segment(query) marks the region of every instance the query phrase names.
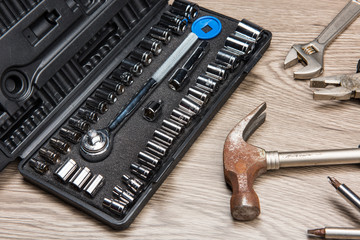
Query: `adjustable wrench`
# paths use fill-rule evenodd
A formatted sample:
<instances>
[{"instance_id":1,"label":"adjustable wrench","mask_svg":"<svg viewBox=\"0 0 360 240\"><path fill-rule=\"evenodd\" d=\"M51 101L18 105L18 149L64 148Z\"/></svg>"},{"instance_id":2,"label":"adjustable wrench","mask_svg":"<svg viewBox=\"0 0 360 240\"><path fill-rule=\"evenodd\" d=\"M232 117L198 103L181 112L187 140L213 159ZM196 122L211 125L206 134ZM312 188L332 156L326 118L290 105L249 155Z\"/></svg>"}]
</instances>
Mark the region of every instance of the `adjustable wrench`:
<instances>
[{"instance_id":1,"label":"adjustable wrench","mask_svg":"<svg viewBox=\"0 0 360 240\"><path fill-rule=\"evenodd\" d=\"M294 78L303 80L313 78L318 76L322 74L323 70L323 61L324 51L329 44L343 31L360 15L360 0L350 0L348 4L345 6L331 22L321 33L317 38L310 42L306 44L297 44L293 45L285 59L284 66L285 69L293 66L299 61L305 65L305 67L299 70L294 72Z\"/></svg>"}]
</instances>

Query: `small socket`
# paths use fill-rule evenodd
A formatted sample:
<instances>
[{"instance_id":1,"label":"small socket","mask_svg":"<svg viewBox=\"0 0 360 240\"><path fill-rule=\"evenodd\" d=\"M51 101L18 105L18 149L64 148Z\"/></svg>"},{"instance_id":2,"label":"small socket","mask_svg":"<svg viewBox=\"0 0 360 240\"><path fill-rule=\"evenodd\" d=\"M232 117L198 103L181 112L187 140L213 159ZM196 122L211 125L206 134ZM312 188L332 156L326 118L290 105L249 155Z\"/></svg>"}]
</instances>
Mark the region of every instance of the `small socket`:
<instances>
[{"instance_id":1,"label":"small socket","mask_svg":"<svg viewBox=\"0 0 360 240\"><path fill-rule=\"evenodd\" d=\"M156 39L166 44L170 43L172 36L169 30L160 26L155 26L151 27L149 34L152 38Z\"/></svg>"},{"instance_id":2,"label":"small socket","mask_svg":"<svg viewBox=\"0 0 360 240\"><path fill-rule=\"evenodd\" d=\"M152 169L149 168L143 165L137 163L133 163L130 165L131 173L144 180L148 180L152 175Z\"/></svg>"},{"instance_id":3,"label":"small socket","mask_svg":"<svg viewBox=\"0 0 360 240\"><path fill-rule=\"evenodd\" d=\"M136 48L131 52L130 56L137 61L141 62L144 66L147 66L151 64L153 60L153 53L151 51L147 51L140 48Z\"/></svg>"},{"instance_id":4,"label":"small socket","mask_svg":"<svg viewBox=\"0 0 360 240\"><path fill-rule=\"evenodd\" d=\"M49 169L49 165L43 162L36 159L33 159L33 158L29 160L29 166L33 168L35 171L36 172L40 174L45 174Z\"/></svg>"},{"instance_id":5,"label":"small socket","mask_svg":"<svg viewBox=\"0 0 360 240\"><path fill-rule=\"evenodd\" d=\"M86 101L86 106L87 106L92 109L95 110L100 113L103 114L108 111L108 106L106 102L106 101L97 98L91 97L89 97Z\"/></svg>"},{"instance_id":6,"label":"small socket","mask_svg":"<svg viewBox=\"0 0 360 240\"><path fill-rule=\"evenodd\" d=\"M173 120L182 124L186 126L191 122L191 114L189 114L185 112L179 108L175 109L173 109L173 110L170 117Z\"/></svg>"},{"instance_id":7,"label":"small socket","mask_svg":"<svg viewBox=\"0 0 360 240\"><path fill-rule=\"evenodd\" d=\"M106 79L102 82L101 87L102 87L110 90L114 92L118 95L122 94L125 90L124 84L114 81L116 80L110 79Z\"/></svg>"},{"instance_id":8,"label":"small socket","mask_svg":"<svg viewBox=\"0 0 360 240\"><path fill-rule=\"evenodd\" d=\"M66 162L57 169L54 174L63 182L67 182L68 180L76 170L78 166L76 162L72 159L69 158Z\"/></svg>"},{"instance_id":9,"label":"small socket","mask_svg":"<svg viewBox=\"0 0 360 240\"><path fill-rule=\"evenodd\" d=\"M207 75L216 79L220 81L221 82L226 80L228 76L228 73L226 69L222 66L218 64L214 63L209 63L211 64L208 64L206 72Z\"/></svg>"},{"instance_id":10,"label":"small socket","mask_svg":"<svg viewBox=\"0 0 360 240\"><path fill-rule=\"evenodd\" d=\"M144 152L139 152L138 157L138 159L139 163L149 167L152 169L156 169L160 167L162 163L160 158L146 151Z\"/></svg>"},{"instance_id":11,"label":"small socket","mask_svg":"<svg viewBox=\"0 0 360 240\"><path fill-rule=\"evenodd\" d=\"M161 113L162 107L163 104L161 100L157 100L159 101L150 101L146 106L144 109L143 117L148 121L152 122L152 121L156 120Z\"/></svg>"},{"instance_id":12,"label":"small socket","mask_svg":"<svg viewBox=\"0 0 360 240\"><path fill-rule=\"evenodd\" d=\"M162 129L166 132L168 132L173 135L178 136L184 131L184 125L181 124L174 121L170 119L171 120L164 119L162 123L161 129Z\"/></svg>"},{"instance_id":13,"label":"small socket","mask_svg":"<svg viewBox=\"0 0 360 240\"><path fill-rule=\"evenodd\" d=\"M207 91L197 87L190 87L188 90L188 96L190 96L196 99L202 103L202 105L207 103L209 100L209 92L207 92Z\"/></svg>"},{"instance_id":14,"label":"small socket","mask_svg":"<svg viewBox=\"0 0 360 240\"><path fill-rule=\"evenodd\" d=\"M144 184L142 181L136 178L131 177L128 175L123 175L122 178L123 181L129 188L134 194L138 194L143 191L145 185Z\"/></svg>"},{"instance_id":15,"label":"small socket","mask_svg":"<svg viewBox=\"0 0 360 240\"><path fill-rule=\"evenodd\" d=\"M116 93L110 90L108 90L104 88L100 88L96 90L94 95L98 98L106 101L111 104L115 103L117 100Z\"/></svg>"},{"instance_id":16,"label":"small socket","mask_svg":"<svg viewBox=\"0 0 360 240\"><path fill-rule=\"evenodd\" d=\"M80 108L78 111L78 115L84 120L92 122L92 123L96 123L99 119L98 114L94 111L88 110L90 109Z\"/></svg>"},{"instance_id":17,"label":"small socket","mask_svg":"<svg viewBox=\"0 0 360 240\"><path fill-rule=\"evenodd\" d=\"M49 163L51 164L55 164L59 162L60 160L60 155L57 153L47 149L43 147L39 149L39 155Z\"/></svg>"},{"instance_id":18,"label":"small socket","mask_svg":"<svg viewBox=\"0 0 360 240\"><path fill-rule=\"evenodd\" d=\"M126 86L130 86L133 82L133 77L132 73L122 68L118 68L114 70L111 75L111 78L117 81L118 81Z\"/></svg>"},{"instance_id":19,"label":"small socket","mask_svg":"<svg viewBox=\"0 0 360 240\"><path fill-rule=\"evenodd\" d=\"M50 144L54 149L63 154L65 154L70 153L71 149L69 144L61 140L55 138L51 138L50 140Z\"/></svg>"},{"instance_id":20,"label":"small socket","mask_svg":"<svg viewBox=\"0 0 360 240\"><path fill-rule=\"evenodd\" d=\"M161 158L165 156L167 153L167 147L164 145L154 140L150 140L147 142L146 149L146 150L155 155Z\"/></svg>"},{"instance_id":21,"label":"small socket","mask_svg":"<svg viewBox=\"0 0 360 240\"><path fill-rule=\"evenodd\" d=\"M129 191L128 190L124 190L121 186L117 185L113 188L113 192L112 192L115 197L125 202L127 202L131 205L134 201L135 199L135 195Z\"/></svg>"},{"instance_id":22,"label":"small socket","mask_svg":"<svg viewBox=\"0 0 360 240\"><path fill-rule=\"evenodd\" d=\"M90 124L85 121L83 121L83 120L72 117L71 117L68 122L69 126L84 133L85 132L87 132L90 128Z\"/></svg>"},{"instance_id":23,"label":"small socket","mask_svg":"<svg viewBox=\"0 0 360 240\"><path fill-rule=\"evenodd\" d=\"M182 98L180 102L179 107L193 113L195 115L200 113L201 109L201 105L195 101L195 100L188 96L186 96Z\"/></svg>"},{"instance_id":24,"label":"small socket","mask_svg":"<svg viewBox=\"0 0 360 240\"><path fill-rule=\"evenodd\" d=\"M103 202L103 206L107 208L113 212L119 215L123 215L126 210L126 203L112 199L104 198Z\"/></svg>"},{"instance_id":25,"label":"small socket","mask_svg":"<svg viewBox=\"0 0 360 240\"><path fill-rule=\"evenodd\" d=\"M133 74L135 76L140 76L143 72L143 66L141 62L135 61L133 59L127 58L121 62L121 67L126 70Z\"/></svg>"},{"instance_id":26,"label":"small socket","mask_svg":"<svg viewBox=\"0 0 360 240\"><path fill-rule=\"evenodd\" d=\"M96 194L100 189L103 186L105 178L101 175L99 174L94 176L93 176L89 182L85 187L84 190L87 195L91 197L95 197Z\"/></svg>"},{"instance_id":27,"label":"small socket","mask_svg":"<svg viewBox=\"0 0 360 240\"><path fill-rule=\"evenodd\" d=\"M91 172L89 168L85 167L79 169L78 170L70 180L69 182L78 190L81 190L85 184L90 178L91 176Z\"/></svg>"},{"instance_id":28,"label":"small socket","mask_svg":"<svg viewBox=\"0 0 360 240\"><path fill-rule=\"evenodd\" d=\"M162 43L159 41L158 40L147 37L146 37L140 42L139 46L147 50L150 50L155 56L160 55L160 54L162 51Z\"/></svg>"},{"instance_id":29,"label":"small socket","mask_svg":"<svg viewBox=\"0 0 360 240\"><path fill-rule=\"evenodd\" d=\"M211 93L214 93L218 91L219 87L219 82L215 79L209 76L205 75L199 75L196 81L196 86L207 91Z\"/></svg>"},{"instance_id":30,"label":"small socket","mask_svg":"<svg viewBox=\"0 0 360 240\"><path fill-rule=\"evenodd\" d=\"M161 130L155 130L153 136L155 140L167 146L171 146L175 140L176 137L173 135L165 132Z\"/></svg>"},{"instance_id":31,"label":"small socket","mask_svg":"<svg viewBox=\"0 0 360 240\"><path fill-rule=\"evenodd\" d=\"M59 135L70 142L75 144L79 142L82 136L81 133L74 131L64 127L62 127L59 132Z\"/></svg>"}]
</instances>

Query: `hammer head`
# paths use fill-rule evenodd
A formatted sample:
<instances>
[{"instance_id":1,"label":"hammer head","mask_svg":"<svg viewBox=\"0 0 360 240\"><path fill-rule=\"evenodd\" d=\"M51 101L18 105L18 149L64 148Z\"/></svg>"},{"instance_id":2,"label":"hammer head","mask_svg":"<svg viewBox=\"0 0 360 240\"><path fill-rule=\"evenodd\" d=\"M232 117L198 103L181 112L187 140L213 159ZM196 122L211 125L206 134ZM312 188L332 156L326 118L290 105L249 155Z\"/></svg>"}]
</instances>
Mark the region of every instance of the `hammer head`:
<instances>
[{"instance_id":1,"label":"hammer head","mask_svg":"<svg viewBox=\"0 0 360 240\"><path fill-rule=\"evenodd\" d=\"M260 214L260 206L259 199L253 188L253 184L256 177L267 171L266 170L265 150L249 144L245 142L251 135L265 120L266 114L265 115L266 103L263 103L254 110L234 127L227 137L225 142L223 156L224 168L224 172L226 183L229 184L233 192L230 203L231 213L234 219L241 220L252 220Z\"/></svg>"}]
</instances>

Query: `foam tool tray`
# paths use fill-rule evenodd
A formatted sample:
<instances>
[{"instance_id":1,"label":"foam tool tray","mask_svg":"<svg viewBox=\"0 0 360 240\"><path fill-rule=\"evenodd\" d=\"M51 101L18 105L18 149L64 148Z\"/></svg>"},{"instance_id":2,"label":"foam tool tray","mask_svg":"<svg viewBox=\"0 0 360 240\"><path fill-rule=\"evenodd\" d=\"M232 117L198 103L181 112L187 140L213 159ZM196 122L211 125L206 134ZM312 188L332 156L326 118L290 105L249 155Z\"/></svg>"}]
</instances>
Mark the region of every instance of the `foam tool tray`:
<instances>
[{"instance_id":1,"label":"foam tool tray","mask_svg":"<svg viewBox=\"0 0 360 240\"><path fill-rule=\"evenodd\" d=\"M123 229L129 226L209 122L266 51L271 42L271 33L248 20L237 20L203 8L183 0L176 0L170 5L166 0L133 0L129 1L81 0L9 0L0 2L0 72L1 80L0 103L0 170L11 161L20 160L19 170L26 179L116 229Z\"/></svg>"}]
</instances>

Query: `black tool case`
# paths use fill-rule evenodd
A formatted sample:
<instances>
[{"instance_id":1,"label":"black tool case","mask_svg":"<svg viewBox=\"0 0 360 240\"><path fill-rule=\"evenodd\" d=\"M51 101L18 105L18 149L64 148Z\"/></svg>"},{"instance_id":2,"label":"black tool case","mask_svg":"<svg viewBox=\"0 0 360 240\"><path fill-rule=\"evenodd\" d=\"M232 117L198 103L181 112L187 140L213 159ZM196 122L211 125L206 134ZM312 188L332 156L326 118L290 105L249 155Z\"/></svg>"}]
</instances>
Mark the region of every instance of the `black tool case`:
<instances>
[{"instance_id":1,"label":"black tool case","mask_svg":"<svg viewBox=\"0 0 360 240\"><path fill-rule=\"evenodd\" d=\"M253 50L240 59L238 68L228 72L228 66L222 66L228 73L228 79L221 81L216 81L218 90L211 93L204 90L209 98L206 104L194 98L190 98L199 109L181 110L185 115L191 117L191 121L187 124L187 119L170 120L173 109L179 109L179 104L188 93L188 89L196 85L197 77L205 73L209 63L214 63L219 50L223 48L226 40L237 28L239 21L200 7L199 16L214 16L220 20L222 27L221 33L217 37L207 40L211 48L188 78L188 82L179 92L169 88L168 81L176 70L182 66L203 40L198 41L179 63L167 74L166 78L151 91L113 137L113 147L110 155L101 161L87 161L80 153L79 137L86 135L87 128L98 129L105 128L127 104L153 74L190 33L192 24L190 21L184 34L172 34L172 39L168 44L162 43L162 53L152 58L152 63L148 66L144 66L141 76L133 76L133 84L114 78L114 70L123 68L123 59L134 59L129 57L145 36L149 36L150 29L160 21L161 16L172 9L167 0L119 0L115 1L95 0L0 0L0 73L1 79L0 104L0 152L1 156L0 169L2 169L11 161L20 159L19 170L26 179L77 207L114 228L121 229L128 227L217 112L259 60L270 45L271 34L268 30L263 31ZM154 131L162 128L164 120L168 120L182 130L164 128L161 132L173 137L172 143L153 138ZM150 156L159 164L140 161L141 165L149 165L136 172L130 170L130 164L139 163L139 152L151 152ZM63 182L55 173L70 159L77 164ZM150 121L143 118L144 110L152 100L155 104L157 118ZM84 166L90 171L84 172L81 184L76 187L68 181L75 176L78 169L84 170ZM133 197L133 203L125 196L114 196L112 192L115 186L119 186ZM112 98L104 101L95 92L100 88L112 93ZM159 143L160 149L146 149L149 139ZM99 175L103 176L90 194L83 189L89 189ZM122 179L124 175L138 179L131 182L129 187ZM39 154L40 149L49 151L56 155ZM117 83L104 89L104 81ZM135 184L142 184L142 192L130 188L139 186ZM69 124L70 119L79 120L78 125ZM146 178L147 170L153 174ZM117 100L114 104L114 99L114 93Z\"/></svg>"}]
</instances>

